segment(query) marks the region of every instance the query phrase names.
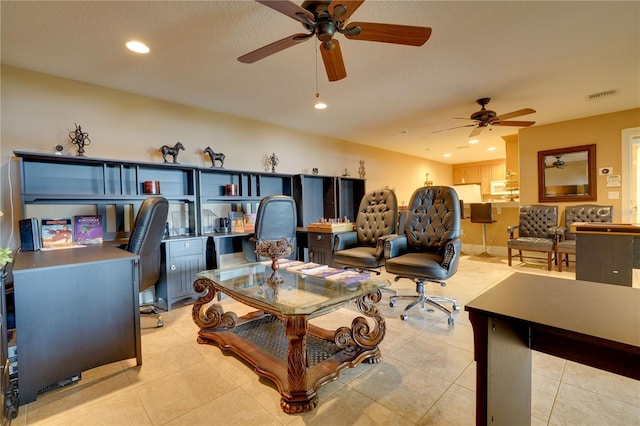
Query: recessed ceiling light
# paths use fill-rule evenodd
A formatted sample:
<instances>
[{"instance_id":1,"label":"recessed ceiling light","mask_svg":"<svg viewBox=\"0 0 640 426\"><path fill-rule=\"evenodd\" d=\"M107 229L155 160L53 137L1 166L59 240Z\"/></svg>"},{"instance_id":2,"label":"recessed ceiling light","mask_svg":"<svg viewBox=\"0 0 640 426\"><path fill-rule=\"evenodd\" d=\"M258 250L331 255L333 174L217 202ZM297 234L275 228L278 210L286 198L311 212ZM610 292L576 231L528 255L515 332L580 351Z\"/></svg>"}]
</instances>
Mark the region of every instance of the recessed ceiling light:
<instances>
[{"instance_id":1,"label":"recessed ceiling light","mask_svg":"<svg viewBox=\"0 0 640 426\"><path fill-rule=\"evenodd\" d=\"M489 147L488 146L487 151L494 151L497 149L494 147Z\"/></svg>"},{"instance_id":2,"label":"recessed ceiling light","mask_svg":"<svg viewBox=\"0 0 640 426\"><path fill-rule=\"evenodd\" d=\"M130 41L126 43L126 47L130 50L136 53L145 54L149 53L150 51L149 47L144 44L144 43L137 41Z\"/></svg>"},{"instance_id":3,"label":"recessed ceiling light","mask_svg":"<svg viewBox=\"0 0 640 426\"><path fill-rule=\"evenodd\" d=\"M327 104L323 102L319 101L318 102L314 104L314 108L320 110L326 109L327 108Z\"/></svg>"},{"instance_id":4,"label":"recessed ceiling light","mask_svg":"<svg viewBox=\"0 0 640 426\"><path fill-rule=\"evenodd\" d=\"M475 144L479 143L479 140L477 139L471 139L470 141L469 139L469 144Z\"/></svg>"},{"instance_id":5,"label":"recessed ceiling light","mask_svg":"<svg viewBox=\"0 0 640 426\"><path fill-rule=\"evenodd\" d=\"M447 158L452 156L453 155L449 153L445 153L443 156Z\"/></svg>"}]
</instances>

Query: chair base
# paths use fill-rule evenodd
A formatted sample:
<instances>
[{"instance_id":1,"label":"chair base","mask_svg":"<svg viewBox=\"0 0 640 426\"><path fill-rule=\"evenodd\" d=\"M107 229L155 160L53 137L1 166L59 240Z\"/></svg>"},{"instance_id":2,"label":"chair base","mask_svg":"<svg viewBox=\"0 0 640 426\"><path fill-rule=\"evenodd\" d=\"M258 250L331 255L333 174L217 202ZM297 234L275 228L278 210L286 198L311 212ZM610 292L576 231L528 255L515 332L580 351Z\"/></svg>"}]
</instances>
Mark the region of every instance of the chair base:
<instances>
[{"instance_id":1,"label":"chair base","mask_svg":"<svg viewBox=\"0 0 640 426\"><path fill-rule=\"evenodd\" d=\"M154 318L157 320L156 327L157 328L163 327L164 323L160 314L158 310L155 306L150 305L148 306L141 306L140 309L140 315Z\"/></svg>"},{"instance_id":2,"label":"chair base","mask_svg":"<svg viewBox=\"0 0 640 426\"><path fill-rule=\"evenodd\" d=\"M411 295L395 295L390 298L390 307L396 307L398 298L407 298L416 299L406 307L400 317L403 321L408 319L408 312L415 307L420 306L422 310L429 312L433 312L433 309L427 309L425 305L429 305L443 312L448 315L448 325L454 325L453 311L459 311L460 307L457 303L456 299L452 298L436 296L431 296L426 294L424 288L424 281L416 278L404 277L405 278L409 278L416 282L416 290L418 294L417 296ZM448 309L440 303L452 303L452 310ZM430 281L439 284L443 287L447 284L439 281ZM396 277L395 282L399 279L403 277Z\"/></svg>"}]
</instances>

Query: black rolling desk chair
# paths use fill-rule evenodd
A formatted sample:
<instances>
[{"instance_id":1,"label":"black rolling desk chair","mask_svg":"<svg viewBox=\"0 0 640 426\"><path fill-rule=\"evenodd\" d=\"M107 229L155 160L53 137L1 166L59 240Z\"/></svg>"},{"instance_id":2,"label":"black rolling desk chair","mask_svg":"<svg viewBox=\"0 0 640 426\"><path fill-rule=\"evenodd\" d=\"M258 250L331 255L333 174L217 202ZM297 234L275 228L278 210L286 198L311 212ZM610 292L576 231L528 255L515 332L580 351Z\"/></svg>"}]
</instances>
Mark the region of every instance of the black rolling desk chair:
<instances>
[{"instance_id":1,"label":"black rolling desk chair","mask_svg":"<svg viewBox=\"0 0 640 426\"><path fill-rule=\"evenodd\" d=\"M161 246L168 214L168 201L162 197L150 197L145 199L138 211L130 237L125 249L130 252L140 256L140 292L156 284L160 278L161 272ZM154 306L141 307L141 314L153 316L157 319L157 326L162 328L163 322Z\"/></svg>"}]
</instances>

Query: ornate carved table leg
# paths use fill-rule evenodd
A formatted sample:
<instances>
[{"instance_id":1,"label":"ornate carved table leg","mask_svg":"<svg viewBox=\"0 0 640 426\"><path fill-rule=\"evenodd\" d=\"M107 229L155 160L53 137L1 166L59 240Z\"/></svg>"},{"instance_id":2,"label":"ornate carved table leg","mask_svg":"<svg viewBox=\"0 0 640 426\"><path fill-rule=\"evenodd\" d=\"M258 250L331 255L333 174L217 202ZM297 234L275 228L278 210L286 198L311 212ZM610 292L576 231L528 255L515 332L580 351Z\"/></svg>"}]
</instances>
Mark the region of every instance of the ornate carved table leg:
<instances>
[{"instance_id":1,"label":"ornate carved table leg","mask_svg":"<svg viewBox=\"0 0 640 426\"><path fill-rule=\"evenodd\" d=\"M308 361L307 358L307 346L306 342L308 327L308 321L306 316L302 315L297 316L288 316L285 320L285 330L288 340L287 365L287 376L289 392L290 395L282 395L281 402L281 407L285 413L289 414L306 412L314 409L319 401L315 390L308 391L307 374Z\"/></svg>"},{"instance_id":2,"label":"ornate carved table leg","mask_svg":"<svg viewBox=\"0 0 640 426\"><path fill-rule=\"evenodd\" d=\"M371 330L367 320L362 317L356 317L352 322L351 328L345 327L340 327L335 331L334 340L338 347L345 348L351 345L355 345L364 349L375 349L374 355L367 358L367 362L372 363L377 363L381 361L381 355L378 346L383 339L386 331L386 326L384 318L378 309L375 304L381 300L382 296L380 289L375 291L361 296L356 299L356 304L360 312L367 316L372 318L374 322L374 326Z\"/></svg>"},{"instance_id":3,"label":"ornate carved table leg","mask_svg":"<svg viewBox=\"0 0 640 426\"><path fill-rule=\"evenodd\" d=\"M221 305L214 304L205 309L205 306L213 300L217 292L212 281L201 277L196 279L193 285L196 292L204 294L197 299L194 304L192 310L192 318L195 324L202 329L206 329L219 327L226 328L233 328L237 322L237 315L232 312L225 313ZM198 343L204 343L199 336Z\"/></svg>"}]
</instances>

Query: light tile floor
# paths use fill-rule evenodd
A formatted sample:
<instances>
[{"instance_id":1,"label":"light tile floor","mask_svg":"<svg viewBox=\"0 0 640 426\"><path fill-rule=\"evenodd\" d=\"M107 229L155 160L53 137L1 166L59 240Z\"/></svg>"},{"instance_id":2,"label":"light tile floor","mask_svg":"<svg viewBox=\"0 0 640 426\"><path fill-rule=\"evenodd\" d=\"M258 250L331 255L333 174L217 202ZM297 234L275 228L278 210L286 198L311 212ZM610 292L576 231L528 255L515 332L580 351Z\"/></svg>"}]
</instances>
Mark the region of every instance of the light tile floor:
<instances>
[{"instance_id":1,"label":"light tile floor","mask_svg":"<svg viewBox=\"0 0 640 426\"><path fill-rule=\"evenodd\" d=\"M475 417L475 363L473 359L473 335L464 304L478 294L515 271L575 279L572 267L562 273L546 271L544 264L528 263L508 267L504 258L463 256L458 272L444 288L429 285L430 292L456 297L461 307L453 327L447 325L446 316L439 312L412 311L407 321L399 320L404 304L392 309L385 298L379 305L386 318L387 333L381 347L384 361L376 365L363 364L347 370L336 380L320 388L318 406L314 411L299 415L286 415L280 410L278 392L270 382L259 378L250 367L233 356L225 355L215 346L197 344L196 339L197 328L191 318L191 305L187 304L164 314L165 327L158 329L152 328L155 320L142 318L143 365L137 368L133 359L115 363L84 372L79 383L39 395L37 401L21 407L14 425L332 425L473 425ZM533 352L532 425L640 425L640 382L546 355ZM313 321L327 328L350 324L356 308L347 307ZM415 291L414 284L406 279L392 285L408 295ZM245 307L227 298L223 301L226 309L242 314Z\"/></svg>"}]
</instances>

